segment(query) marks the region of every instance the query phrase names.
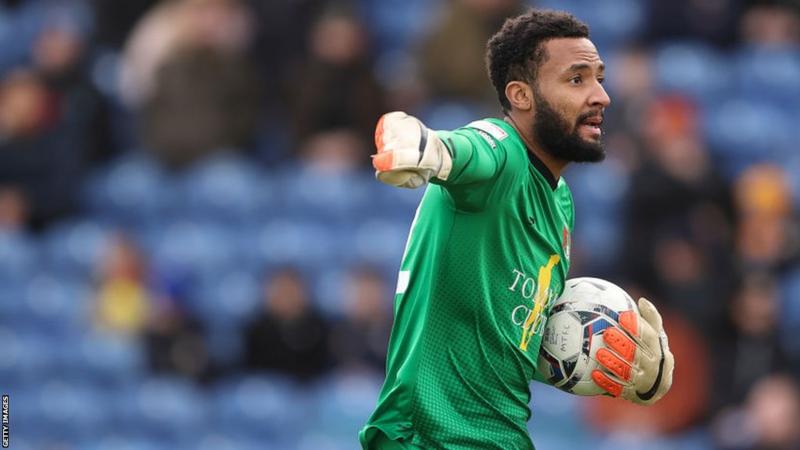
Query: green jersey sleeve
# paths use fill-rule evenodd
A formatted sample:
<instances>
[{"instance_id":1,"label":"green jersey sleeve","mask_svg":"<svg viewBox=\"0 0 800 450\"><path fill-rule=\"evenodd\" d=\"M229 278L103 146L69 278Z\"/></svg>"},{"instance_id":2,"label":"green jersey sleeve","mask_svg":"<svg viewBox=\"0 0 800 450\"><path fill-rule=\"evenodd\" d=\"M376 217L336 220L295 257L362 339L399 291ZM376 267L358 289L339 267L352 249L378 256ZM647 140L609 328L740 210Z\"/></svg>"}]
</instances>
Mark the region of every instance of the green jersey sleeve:
<instances>
[{"instance_id":1,"label":"green jersey sleeve","mask_svg":"<svg viewBox=\"0 0 800 450\"><path fill-rule=\"evenodd\" d=\"M500 127L486 120L482 120L473 122L462 128L452 131L436 131L437 135L446 146L452 157L453 167L447 180L431 179L432 183L440 185L446 189L457 209L476 211L483 209L493 187L493 183L502 172L508 157L508 151L502 141L507 137L507 133Z\"/></svg>"}]
</instances>

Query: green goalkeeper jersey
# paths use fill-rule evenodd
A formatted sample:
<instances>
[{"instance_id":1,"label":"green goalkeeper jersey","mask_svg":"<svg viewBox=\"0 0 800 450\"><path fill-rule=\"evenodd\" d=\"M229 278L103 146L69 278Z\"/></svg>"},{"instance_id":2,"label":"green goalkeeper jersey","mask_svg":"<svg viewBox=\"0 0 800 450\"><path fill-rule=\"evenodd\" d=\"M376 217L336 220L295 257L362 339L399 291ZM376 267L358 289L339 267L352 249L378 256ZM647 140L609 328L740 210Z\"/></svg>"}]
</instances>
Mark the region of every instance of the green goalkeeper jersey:
<instances>
[{"instance_id":1,"label":"green goalkeeper jersey","mask_svg":"<svg viewBox=\"0 0 800 450\"><path fill-rule=\"evenodd\" d=\"M574 209L571 193L563 179L557 180L527 148L513 127L501 120L485 118L453 131L436 131L452 155L453 166L447 181L431 180L412 223L398 278L394 309L395 319L388 348L387 375L375 410L359 437L364 448L370 448L377 431L413 447L445 449L533 449L526 426L530 415L530 382L537 376L537 360L545 321L556 298L562 293L569 266L570 237L573 226Z\"/></svg>"}]
</instances>

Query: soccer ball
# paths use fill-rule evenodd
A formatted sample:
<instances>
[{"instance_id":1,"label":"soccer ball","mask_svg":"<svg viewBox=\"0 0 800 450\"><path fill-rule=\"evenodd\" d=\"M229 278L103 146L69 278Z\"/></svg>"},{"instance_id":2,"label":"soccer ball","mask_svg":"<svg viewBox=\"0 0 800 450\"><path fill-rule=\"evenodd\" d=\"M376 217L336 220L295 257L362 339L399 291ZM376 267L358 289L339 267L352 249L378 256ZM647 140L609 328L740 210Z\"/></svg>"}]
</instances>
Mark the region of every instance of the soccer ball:
<instances>
[{"instance_id":1,"label":"soccer ball","mask_svg":"<svg viewBox=\"0 0 800 450\"><path fill-rule=\"evenodd\" d=\"M584 277L567 280L563 294L556 302L546 323L541 347L538 359L538 368L550 384L564 391L579 395L591 396L606 393L591 378L591 372L599 366L595 358L598 349L606 347L602 337L603 330L613 325L619 326L619 315L626 311L635 311L638 315L638 309L632 298L622 289L616 285L601 279Z\"/></svg>"}]
</instances>

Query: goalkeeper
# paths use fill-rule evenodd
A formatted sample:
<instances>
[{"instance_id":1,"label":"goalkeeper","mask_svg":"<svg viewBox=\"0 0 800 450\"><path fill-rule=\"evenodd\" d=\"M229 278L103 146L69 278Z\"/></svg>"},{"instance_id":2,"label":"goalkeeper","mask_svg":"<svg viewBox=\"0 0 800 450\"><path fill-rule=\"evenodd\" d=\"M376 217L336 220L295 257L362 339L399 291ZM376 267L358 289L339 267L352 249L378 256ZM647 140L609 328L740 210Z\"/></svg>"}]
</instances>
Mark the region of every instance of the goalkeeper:
<instances>
[{"instance_id":1,"label":"goalkeeper","mask_svg":"<svg viewBox=\"0 0 800 450\"><path fill-rule=\"evenodd\" d=\"M478 120L454 131L432 131L415 118L400 112L387 113L378 123L375 136L377 151L373 161L379 181L399 187L415 188L428 185L411 227L398 278L395 300L395 319L388 350L386 378L376 408L358 437L364 449L533 449L526 425L531 415L529 381L542 379L536 367L544 324L555 299L561 294L568 271L574 214L572 196L560 173L569 162L601 162L605 155L601 141L603 114L610 101L603 87L604 66L588 34L587 26L567 13L533 10L507 21L487 45L488 74L496 90L506 118ZM592 379L610 394L640 404L652 404L670 389L673 363L659 314L644 298L639 303L641 316L624 330L609 328L603 336L611 350L598 357L602 369L593 372Z\"/></svg>"}]
</instances>

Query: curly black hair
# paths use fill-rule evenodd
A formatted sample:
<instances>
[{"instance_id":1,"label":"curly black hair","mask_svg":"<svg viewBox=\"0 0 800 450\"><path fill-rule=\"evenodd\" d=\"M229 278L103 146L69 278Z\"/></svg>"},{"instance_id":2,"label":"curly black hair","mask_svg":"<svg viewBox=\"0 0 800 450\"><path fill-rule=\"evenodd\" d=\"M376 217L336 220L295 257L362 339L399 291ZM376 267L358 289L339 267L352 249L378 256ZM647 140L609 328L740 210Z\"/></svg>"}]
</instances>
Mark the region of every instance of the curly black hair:
<instances>
[{"instance_id":1,"label":"curly black hair","mask_svg":"<svg viewBox=\"0 0 800 450\"><path fill-rule=\"evenodd\" d=\"M569 13L557 11L532 9L526 13L506 20L501 29L488 40L486 55L486 63L490 79L496 91L504 112L508 112L512 108L505 94L505 87L511 81L523 81L531 83L535 81L538 69L548 56L543 44L550 39L559 38L589 38L589 29L587 25Z\"/></svg>"}]
</instances>

